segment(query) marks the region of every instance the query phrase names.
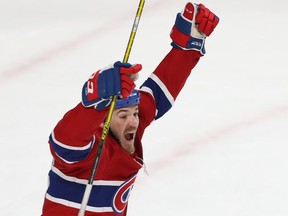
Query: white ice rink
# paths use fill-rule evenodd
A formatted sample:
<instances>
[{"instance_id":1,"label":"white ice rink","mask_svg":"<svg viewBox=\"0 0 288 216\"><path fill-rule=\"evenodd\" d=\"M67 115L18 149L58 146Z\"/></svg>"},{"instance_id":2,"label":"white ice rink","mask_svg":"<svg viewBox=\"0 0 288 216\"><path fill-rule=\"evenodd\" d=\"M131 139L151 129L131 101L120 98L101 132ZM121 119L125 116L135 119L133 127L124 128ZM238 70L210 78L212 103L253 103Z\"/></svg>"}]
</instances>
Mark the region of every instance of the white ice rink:
<instances>
[{"instance_id":1,"label":"white ice rink","mask_svg":"<svg viewBox=\"0 0 288 216\"><path fill-rule=\"evenodd\" d=\"M287 65L288 35L288 5L287 0L270 1L266 0L222 0L218 1L204 0L202 2L219 16L221 20L219 25L206 44L207 53L192 73L171 111L147 130L144 141L144 154L149 177L141 171L131 196L128 212L130 216L288 216L288 69ZM139 1L61 0L40 1L32 0L0 0L0 145L1 149L0 166L0 216L29 216L40 215L47 182L47 175L52 161L47 142L49 134L65 112L76 105L80 100L82 85L92 72L118 60L122 60ZM169 33L177 14L187 2L183 0L146 0L145 6L129 61L133 63L142 63L143 67L137 87L143 82L170 49Z\"/></svg>"}]
</instances>

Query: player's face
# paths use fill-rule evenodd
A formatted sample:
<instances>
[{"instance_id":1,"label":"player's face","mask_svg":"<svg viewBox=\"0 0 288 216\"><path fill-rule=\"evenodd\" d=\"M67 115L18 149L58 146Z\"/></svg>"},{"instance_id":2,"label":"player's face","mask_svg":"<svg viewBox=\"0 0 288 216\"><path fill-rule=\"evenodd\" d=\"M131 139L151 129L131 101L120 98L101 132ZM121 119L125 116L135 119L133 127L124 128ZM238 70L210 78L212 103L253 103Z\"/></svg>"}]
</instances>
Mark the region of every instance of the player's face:
<instances>
[{"instance_id":1,"label":"player's face","mask_svg":"<svg viewBox=\"0 0 288 216\"><path fill-rule=\"evenodd\" d=\"M122 147L129 153L133 153L134 151L134 143L136 132L138 128L139 122L139 115L138 105L133 106L115 109L113 113L111 121L110 128L113 133L119 141Z\"/></svg>"}]
</instances>

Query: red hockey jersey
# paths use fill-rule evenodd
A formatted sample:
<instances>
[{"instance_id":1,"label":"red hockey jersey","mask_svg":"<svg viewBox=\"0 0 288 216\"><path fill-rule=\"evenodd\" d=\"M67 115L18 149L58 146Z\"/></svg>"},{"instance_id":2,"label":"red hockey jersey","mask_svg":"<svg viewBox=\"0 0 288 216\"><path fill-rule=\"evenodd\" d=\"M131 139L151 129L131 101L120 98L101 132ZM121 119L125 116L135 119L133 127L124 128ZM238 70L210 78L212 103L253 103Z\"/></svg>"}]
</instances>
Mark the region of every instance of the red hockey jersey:
<instances>
[{"instance_id":1,"label":"red hockey jersey","mask_svg":"<svg viewBox=\"0 0 288 216\"><path fill-rule=\"evenodd\" d=\"M129 155L112 136L108 135L102 152L89 201L87 206L85 215L104 216L126 215L129 195L133 187L138 171L143 167L143 157L141 140L146 127L154 120L156 120L162 116L170 109L189 76L191 71L195 66L201 56L200 52L192 51L185 51L178 49L172 48L156 69L140 87L139 121L139 126L135 140L135 154ZM92 107L86 109L80 102L76 107L66 113L56 126L50 136L49 141L51 152L53 156L53 161L51 169L49 173L49 185L45 197L42 216L70 216L77 215L81 204L85 188L88 181L102 131L100 125L104 120L108 113L108 108L102 111L98 111Z\"/></svg>"}]
</instances>

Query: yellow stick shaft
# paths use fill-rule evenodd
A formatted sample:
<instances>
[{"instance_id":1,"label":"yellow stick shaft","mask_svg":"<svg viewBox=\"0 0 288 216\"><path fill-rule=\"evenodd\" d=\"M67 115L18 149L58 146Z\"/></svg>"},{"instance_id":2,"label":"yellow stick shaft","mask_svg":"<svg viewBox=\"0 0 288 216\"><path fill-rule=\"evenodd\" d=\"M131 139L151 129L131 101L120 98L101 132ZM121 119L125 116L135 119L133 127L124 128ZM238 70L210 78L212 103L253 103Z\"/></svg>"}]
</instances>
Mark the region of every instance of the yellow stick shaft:
<instances>
[{"instance_id":1,"label":"yellow stick shaft","mask_svg":"<svg viewBox=\"0 0 288 216\"><path fill-rule=\"evenodd\" d=\"M125 54L123 60L124 63L128 62L134 40L138 27L142 12L144 7L145 1L146 0L140 0L140 1L136 15L134 21L133 25L129 39L126 49ZM110 107L106 122L105 123L102 134L101 139L104 140L105 140L109 129L112 116L115 106L117 98L117 96L113 96L113 98Z\"/></svg>"},{"instance_id":2,"label":"yellow stick shaft","mask_svg":"<svg viewBox=\"0 0 288 216\"><path fill-rule=\"evenodd\" d=\"M102 133L94 163L91 172L90 177L86 186L81 205L80 209L78 213L78 216L83 216L85 215L85 211L92 189L94 178L95 177L98 165L102 151L107 135L109 131L111 119L113 114L117 98L117 96L113 96L112 100L108 114L106 121L105 121ZM127 63L129 58L132 47L137 30L142 12L144 7L145 0L140 0L140 1L136 15L129 39L124 57L123 62Z\"/></svg>"}]
</instances>

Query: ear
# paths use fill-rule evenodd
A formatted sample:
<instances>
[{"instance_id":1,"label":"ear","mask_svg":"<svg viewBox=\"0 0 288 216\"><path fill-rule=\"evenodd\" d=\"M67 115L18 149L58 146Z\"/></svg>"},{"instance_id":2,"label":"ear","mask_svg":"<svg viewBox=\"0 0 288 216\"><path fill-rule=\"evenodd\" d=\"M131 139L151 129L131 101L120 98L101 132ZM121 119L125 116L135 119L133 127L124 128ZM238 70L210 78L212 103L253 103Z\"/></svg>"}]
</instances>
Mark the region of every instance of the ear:
<instances>
[{"instance_id":1,"label":"ear","mask_svg":"<svg viewBox=\"0 0 288 216\"><path fill-rule=\"evenodd\" d=\"M101 128L104 128L104 125L106 121L107 117L106 117L102 123L100 125Z\"/></svg>"}]
</instances>

